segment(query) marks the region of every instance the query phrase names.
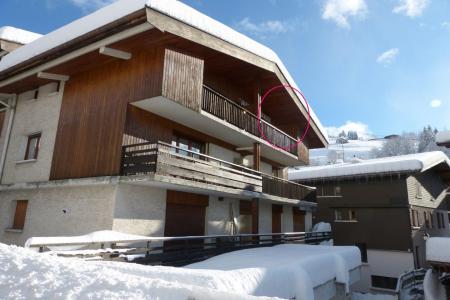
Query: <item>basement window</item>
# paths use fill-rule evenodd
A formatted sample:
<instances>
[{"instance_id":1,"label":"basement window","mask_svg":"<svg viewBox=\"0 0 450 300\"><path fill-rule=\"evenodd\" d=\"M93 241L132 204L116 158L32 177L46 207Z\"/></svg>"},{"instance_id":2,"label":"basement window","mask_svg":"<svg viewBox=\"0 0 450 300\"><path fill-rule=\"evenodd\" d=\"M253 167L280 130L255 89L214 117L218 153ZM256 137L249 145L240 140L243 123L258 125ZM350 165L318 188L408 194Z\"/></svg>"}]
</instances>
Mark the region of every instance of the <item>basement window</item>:
<instances>
[{"instance_id":1,"label":"basement window","mask_svg":"<svg viewBox=\"0 0 450 300\"><path fill-rule=\"evenodd\" d=\"M377 288L386 289L395 290L397 285L397 278L381 276L377 276L373 275L371 276L372 286L372 287Z\"/></svg>"},{"instance_id":2,"label":"basement window","mask_svg":"<svg viewBox=\"0 0 450 300\"><path fill-rule=\"evenodd\" d=\"M26 212L27 212L28 200L17 200L12 228L14 230L23 230L25 222Z\"/></svg>"},{"instance_id":3,"label":"basement window","mask_svg":"<svg viewBox=\"0 0 450 300\"><path fill-rule=\"evenodd\" d=\"M335 208L334 212L335 214L335 222L357 222L356 210L349 208Z\"/></svg>"}]
</instances>

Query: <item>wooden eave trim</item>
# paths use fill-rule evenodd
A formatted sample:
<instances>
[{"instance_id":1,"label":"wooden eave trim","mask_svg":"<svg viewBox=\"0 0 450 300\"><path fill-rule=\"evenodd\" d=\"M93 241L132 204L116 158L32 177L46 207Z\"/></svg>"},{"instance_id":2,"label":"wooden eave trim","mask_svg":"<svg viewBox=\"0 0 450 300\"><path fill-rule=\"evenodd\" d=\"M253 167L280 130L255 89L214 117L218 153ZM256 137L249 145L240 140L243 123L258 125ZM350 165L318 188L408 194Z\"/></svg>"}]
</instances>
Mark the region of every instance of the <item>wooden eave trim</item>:
<instances>
[{"instance_id":1,"label":"wooden eave trim","mask_svg":"<svg viewBox=\"0 0 450 300\"><path fill-rule=\"evenodd\" d=\"M254 65L267 71L274 73L283 84L288 84L287 80L276 63L260 56L240 47L223 40L199 29L187 24L172 17L150 8L147 8L147 21L162 32L167 32L217 51ZM288 88L287 90L292 99L299 109L302 114L306 119L308 118L307 109L303 105L298 95ZM324 146L328 145L327 140L313 120L311 120L311 129L313 129L317 136ZM170 18L173 22L167 22L166 18Z\"/></svg>"},{"instance_id":2,"label":"wooden eave trim","mask_svg":"<svg viewBox=\"0 0 450 300\"><path fill-rule=\"evenodd\" d=\"M8 78L21 73L50 61L101 40L107 37L136 26L146 22L146 17L145 8L92 31L47 51L32 58L9 68L1 72L0 73L0 82Z\"/></svg>"}]
</instances>

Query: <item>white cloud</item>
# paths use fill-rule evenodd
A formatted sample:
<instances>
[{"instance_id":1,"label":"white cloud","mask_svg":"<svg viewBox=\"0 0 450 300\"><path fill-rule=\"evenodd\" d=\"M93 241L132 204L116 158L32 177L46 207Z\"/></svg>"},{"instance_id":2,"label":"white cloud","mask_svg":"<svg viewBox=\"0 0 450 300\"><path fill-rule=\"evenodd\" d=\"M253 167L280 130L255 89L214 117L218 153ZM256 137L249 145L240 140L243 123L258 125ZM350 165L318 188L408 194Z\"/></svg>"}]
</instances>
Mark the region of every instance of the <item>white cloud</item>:
<instances>
[{"instance_id":1,"label":"white cloud","mask_svg":"<svg viewBox=\"0 0 450 300\"><path fill-rule=\"evenodd\" d=\"M290 23L285 21L273 20L266 21L258 23L255 23L250 20L250 18L246 17L237 23L236 26L238 30L241 30L260 37L264 38L270 34L276 34L285 33L289 31L293 30L294 26Z\"/></svg>"},{"instance_id":2,"label":"white cloud","mask_svg":"<svg viewBox=\"0 0 450 300\"><path fill-rule=\"evenodd\" d=\"M399 54L399 52L400 52L398 48L392 48L382 53L377 57L376 62L382 64L386 66L392 63L396 58Z\"/></svg>"},{"instance_id":3,"label":"white cloud","mask_svg":"<svg viewBox=\"0 0 450 300\"><path fill-rule=\"evenodd\" d=\"M339 133L340 133L344 130L346 134L349 131L356 131L358 135L358 137L365 139L373 138L373 135L369 128L367 124L361 122L347 121L344 125L337 127L334 126L326 127L327 132L330 137L338 137Z\"/></svg>"},{"instance_id":4,"label":"white cloud","mask_svg":"<svg viewBox=\"0 0 450 300\"><path fill-rule=\"evenodd\" d=\"M69 0L69 2L76 6L77 6L86 11L90 11L99 9L100 8L110 4L118 0Z\"/></svg>"},{"instance_id":5,"label":"white cloud","mask_svg":"<svg viewBox=\"0 0 450 300\"><path fill-rule=\"evenodd\" d=\"M358 17L362 19L367 15L368 9L365 0L326 0L323 9L322 18L326 20L331 20L335 22L338 26L349 29L350 28L350 24L348 19L351 17Z\"/></svg>"},{"instance_id":6,"label":"white cloud","mask_svg":"<svg viewBox=\"0 0 450 300\"><path fill-rule=\"evenodd\" d=\"M428 5L430 2L430 0L399 0L399 3L393 10L394 13L400 13L412 18L416 17L421 15L424 10Z\"/></svg>"},{"instance_id":7,"label":"white cloud","mask_svg":"<svg viewBox=\"0 0 450 300\"><path fill-rule=\"evenodd\" d=\"M434 99L430 101L430 107L435 108L437 108L441 106L442 102L442 101L438 99Z\"/></svg>"}]
</instances>

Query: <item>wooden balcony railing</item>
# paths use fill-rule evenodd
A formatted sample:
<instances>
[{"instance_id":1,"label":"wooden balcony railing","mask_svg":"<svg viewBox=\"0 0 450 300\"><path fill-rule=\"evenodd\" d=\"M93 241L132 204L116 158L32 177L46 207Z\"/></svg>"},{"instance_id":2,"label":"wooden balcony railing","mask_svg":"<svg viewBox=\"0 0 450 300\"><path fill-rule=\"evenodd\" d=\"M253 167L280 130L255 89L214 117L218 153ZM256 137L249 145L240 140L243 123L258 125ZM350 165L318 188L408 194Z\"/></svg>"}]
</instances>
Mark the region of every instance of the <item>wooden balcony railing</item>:
<instances>
[{"instance_id":1,"label":"wooden balcony railing","mask_svg":"<svg viewBox=\"0 0 450 300\"><path fill-rule=\"evenodd\" d=\"M263 192L268 194L278 196L284 198L295 199L313 202L316 202L316 190L313 188L280 178L263 174L262 173L263 187Z\"/></svg>"},{"instance_id":2,"label":"wooden balcony railing","mask_svg":"<svg viewBox=\"0 0 450 300\"><path fill-rule=\"evenodd\" d=\"M123 146L121 175L144 175L153 173L173 178L183 182L190 181L190 185L194 187L200 185L204 188L206 186L211 188L215 187L221 189L234 189L261 192L262 188L262 181L260 173L249 168L231 163L206 155L184 149L162 142L152 143L145 143Z\"/></svg>"},{"instance_id":3,"label":"wooden balcony railing","mask_svg":"<svg viewBox=\"0 0 450 300\"><path fill-rule=\"evenodd\" d=\"M203 154L191 151L162 142L153 143L148 142L144 143L123 146L122 157L121 176L155 174L169 177L183 181L183 183L189 182L189 185L194 187L200 185L204 188L206 184L208 188L220 190L228 189L241 190L260 192L284 198L303 200L314 202L316 201L316 196L315 189L290 181L267 175L249 168L222 160Z\"/></svg>"},{"instance_id":4,"label":"wooden balcony railing","mask_svg":"<svg viewBox=\"0 0 450 300\"><path fill-rule=\"evenodd\" d=\"M203 86L202 109L207 112L253 135L257 137L262 137L261 133L258 127L259 120L257 116L216 91L206 86ZM297 156L298 154L297 140L282 131L271 124L261 119L261 129L266 137L271 143L288 152Z\"/></svg>"}]
</instances>

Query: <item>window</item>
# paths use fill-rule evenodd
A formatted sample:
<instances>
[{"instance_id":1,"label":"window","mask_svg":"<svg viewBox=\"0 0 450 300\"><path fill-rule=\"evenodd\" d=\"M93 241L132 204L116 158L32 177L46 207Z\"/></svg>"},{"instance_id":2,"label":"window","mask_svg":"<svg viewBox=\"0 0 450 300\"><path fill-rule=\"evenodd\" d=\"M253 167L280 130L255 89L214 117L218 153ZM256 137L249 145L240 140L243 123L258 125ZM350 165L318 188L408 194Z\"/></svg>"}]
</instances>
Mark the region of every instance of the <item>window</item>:
<instances>
[{"instance_id":1,"label":"window","mask_svg":"<svg viewBox=\"0 0 450 300\"><path fill-rule=\"evenodd\" d=\"M198 153L204 153L204 144L200 142L194 141L188 138L179 136L175 134L172 141L172 145L178 147L178 149L175 149L174 152L184 155L189 156L191 156L195 158L200 158L200 156L194 154L191 152ZM184 151L184 150L188 150L189 151Z\"/></svg>"},{"instance_id":2,"label":"window","mask_svg":"<svg viewBox=\"0 0 450 300\"><path fill-rule=\"evenodd\" d=\"M335 208L334 212L335 214L335 221L357 221L356 215L356 211L354 209L344 208Z\"/></svg>"},{"instance_id":3,"label":"window","mask_svg":"<svg viewBox=\"0 0 450 300\"><path fill-rule=\"evenodd\" d=\"M428 216L428 212L423 212L424 220L426 227L426 228L430 228L429 218Z\"/></svg>"},{"instance_id":4,"label":"window","mask_svg":"<svg viewBox=\"0 0 450 300\"><path fill-rule=\"evenodd\" d=\"M416 217L416 213L415 215L416 211L415 210L411 210L411 221L412 227L417 227L418 225L418 221Z\"/></svg>"},{"instance_id":5,"label":"window","mask_svg":"<svg viewBox=\"0 0 450 300\"><path fill-rule=\"evenodd\" d=\"M359 249L361 253L361 261L366 263L368 262L367 253L367 245L364 243L355 243L355 247L356 245Z\"/></svg>"},{"instance_id":6,"label":"window","mask_svg":"<svg viewBox=\"0 0 450 300\"><path fill-rule=\"evenodd\" d=\"M377 276L373 275L371 276L372 286L373 287L377 288L390 289L395 290L397 285L397 278L381 276Z\"/></svg>"},{"instance_id":7,"label":"window","mask_svg":"<svg viewBox=\"0 0 450 300\"><path fill-rule=\"evenodd\" d=\"M341 196L341 187L337 185L329 184L322 184L318 190L318 196L330 197Z\"/></svg>"},{"instance_id":8,"label":"window","mask_svg":"<svg viewBox=\"0 0 450 300\"><path fill-rule=\"evenodd\" d=\"M432 212L431 211L429 217L430 215L430 228L433 229L434 227L434 216Z\"/></svg>"},{"instance_id":9,"label":"window","mask_svg":"<svg viewBox=\"0 0 450 300\"><path fill-rule=\"evenodd\" d=\"M417 182L415 183L416 191L416 198L422 198L422 187L419 182Z\"/></svg>"},{"instance_id":10,"label":"window","mask_svg":"<svg viewBox=\"0 0 450 300\"><path fill-rule=\"evenodd\" d=\"M18 200L17 199L16 204L15 212L12 229L22 230L24 227L25 220L28 202L28 200Z\"/></svg>"},{"instance_id":11,"label":"window","mask_svg":"<svg viewBox=\"0 0 450 300\"><path fill-rule=\"evenodd\" d=\"M37 159L39 150L41 135L41 133L37 133L29 136L28 137L27 145L24 160L26 160Z\"/></svg>"}]
</instances>

